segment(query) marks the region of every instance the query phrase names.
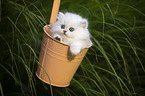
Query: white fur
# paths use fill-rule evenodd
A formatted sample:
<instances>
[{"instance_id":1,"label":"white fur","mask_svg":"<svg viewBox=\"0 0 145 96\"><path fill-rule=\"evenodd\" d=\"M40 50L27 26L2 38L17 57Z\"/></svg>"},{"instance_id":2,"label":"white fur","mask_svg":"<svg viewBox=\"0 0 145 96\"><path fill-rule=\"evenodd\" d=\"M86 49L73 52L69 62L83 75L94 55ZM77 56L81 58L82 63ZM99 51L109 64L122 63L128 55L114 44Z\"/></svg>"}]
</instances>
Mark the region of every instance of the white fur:
<instances>
[{"instance_id":1,"label":"white fur","mask_svg":"<svg viewBox=\"0 0 145 96\"><path fill-rule=\"evenodd\" d=\"M64 14L62 12L58 12L60 13L58 14L56 23L52 24L52 26L51 31L54 38L60 38L60 41L66 44L70 45L70 53L71 51L72 55L76 55L80 53L81 50L89 46L90 46L90 34L87 28L88 28L88 21L80 16L72 13L68 13L68 12ZM74 28L74 30L72 33L69 29L70 27ZM63 29L62 30L61 25L65 25L65 28ZM66 32L64 35L64 31L66 31Z\"/></svg>"}]
</instances>

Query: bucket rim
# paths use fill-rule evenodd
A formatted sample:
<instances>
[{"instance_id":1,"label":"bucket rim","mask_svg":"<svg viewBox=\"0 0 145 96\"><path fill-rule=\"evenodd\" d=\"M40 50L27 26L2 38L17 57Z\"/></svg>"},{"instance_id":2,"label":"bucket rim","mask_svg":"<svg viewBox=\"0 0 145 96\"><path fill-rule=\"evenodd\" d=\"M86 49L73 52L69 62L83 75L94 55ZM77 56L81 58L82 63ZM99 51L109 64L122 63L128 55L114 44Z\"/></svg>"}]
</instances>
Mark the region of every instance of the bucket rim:
<instances>
[{"instance_id":1,"label":"bucket rim","mask_svg":"<svg viewBox=\"0 0 145 96\"><path fill-rule=\"evenodd\" d=\"M54 38L46 31L46 27L52 28L51 27L51 25L45 25L43 28L44 31L46 35L54 41L65 46L69 46L69 45L59 41L60 40L58 40ZM88 49L93 45L91 39L90 41L90 46L89 46L83 49Z\"/></svg>"}]
</instances>

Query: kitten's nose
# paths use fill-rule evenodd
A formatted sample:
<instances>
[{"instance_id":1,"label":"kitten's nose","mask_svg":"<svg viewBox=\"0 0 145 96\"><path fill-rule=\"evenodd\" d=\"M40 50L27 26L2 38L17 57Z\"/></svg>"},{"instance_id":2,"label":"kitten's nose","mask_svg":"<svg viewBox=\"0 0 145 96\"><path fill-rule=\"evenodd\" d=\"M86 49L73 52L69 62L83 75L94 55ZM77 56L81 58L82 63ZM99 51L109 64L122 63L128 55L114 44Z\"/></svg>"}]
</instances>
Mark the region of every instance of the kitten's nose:
<instances>
[{"instance_id":1,"label":"kitten's nose","mask_svg":"<svg viewBox=\"0 0 145 96\"><path fill-rule=\"evenodd\" d=\"M64 30L63 30L64 34L68 31Z\"/></svg>"}]
</instances>

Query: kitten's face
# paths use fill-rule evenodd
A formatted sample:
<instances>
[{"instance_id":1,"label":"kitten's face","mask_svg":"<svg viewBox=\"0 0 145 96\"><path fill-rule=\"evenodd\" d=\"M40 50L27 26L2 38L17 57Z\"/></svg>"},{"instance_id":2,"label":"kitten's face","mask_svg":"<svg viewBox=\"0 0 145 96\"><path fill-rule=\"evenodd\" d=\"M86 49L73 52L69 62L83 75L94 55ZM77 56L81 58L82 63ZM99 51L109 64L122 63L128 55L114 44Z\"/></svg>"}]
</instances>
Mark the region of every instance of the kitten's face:
<instances>
[{"instance_id":1,"label":"kitten's face","mask_svg":"<svg viewBox=\"0 0 145 96\"><path fill-rule=\"evenodd\" d=\"M57 20L58 18L57 22L52 26L55 26L55 30L57 33L58 31L60 35L65 36L69 38L72 38L76 36L77 34L78 36L81 31L79 30L82 30L86 28L87 28L88 24L87 26L87 20L84 19L77 15L70 13L68 13L64 14L60 12L58 15Z\"/></svg>"},{"instance_id":2,"label":"kitten's face","mask_svg":"<svg viewBox=\"0 0 145 96\"><path fill-rule=\"evenodd\" d=\"M64 23L60 23L59 27L58 27L60 30L61 35L63 35L70 38L74 37L74 36L77 31L77 30L76 26L70 25L72 26L68 26L68 25Z\"/></svg>"}]
</instances>

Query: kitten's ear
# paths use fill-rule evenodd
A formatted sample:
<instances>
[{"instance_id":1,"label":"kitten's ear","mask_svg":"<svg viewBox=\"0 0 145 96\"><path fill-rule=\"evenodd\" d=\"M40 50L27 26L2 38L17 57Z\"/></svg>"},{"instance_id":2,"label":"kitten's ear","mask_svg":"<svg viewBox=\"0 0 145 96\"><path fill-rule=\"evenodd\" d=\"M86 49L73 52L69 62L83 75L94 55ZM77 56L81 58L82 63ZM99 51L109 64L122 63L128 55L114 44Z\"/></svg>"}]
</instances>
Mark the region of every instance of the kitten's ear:
<instances>
[{"instance_id":1,"label":"kitten's ear","mask_svg":"<svg viewBox=\"0 0 145 96\"><path fill-rule=\"evenodd\" d=\"M81 23L81 26L84 28L88 28L88 23L87 19L83 19Z\"/></svg>"},{"instance_id":2,"label":"kitten's ear","mask_svg":"<svg viewBox=\"0 0 145 96\"><path fill-rule=\"evenodd\" d=\"M57 16L57 20L58 19L64 16L65 15L61 12L59 12Z\"/></svg>"}]
</instances>

